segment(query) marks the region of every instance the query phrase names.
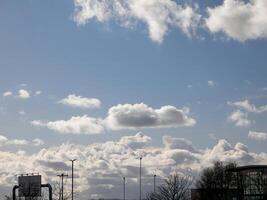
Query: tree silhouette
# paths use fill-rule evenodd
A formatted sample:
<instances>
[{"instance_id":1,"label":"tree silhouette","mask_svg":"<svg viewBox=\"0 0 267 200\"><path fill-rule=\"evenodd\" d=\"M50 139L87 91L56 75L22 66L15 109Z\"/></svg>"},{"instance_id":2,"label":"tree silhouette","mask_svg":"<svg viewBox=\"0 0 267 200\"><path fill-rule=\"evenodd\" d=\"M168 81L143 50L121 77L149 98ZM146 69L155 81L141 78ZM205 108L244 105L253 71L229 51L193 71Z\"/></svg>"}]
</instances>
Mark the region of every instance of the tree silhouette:
<instances>
[{"instance_id":1,"label":"tree silhouette","mask_svg":"<svg viewBox=\"0 0 267 200\"><path fill-rule=\"evenodd\" d=\"M190 199L190 185L191 187L193 181L192 177L178 174L174 174L174 175L169 176L161 186L157 187L157 191L152 193L148 193L147 198L147 200L186 200Z\"/></svg>"}]
</instances>

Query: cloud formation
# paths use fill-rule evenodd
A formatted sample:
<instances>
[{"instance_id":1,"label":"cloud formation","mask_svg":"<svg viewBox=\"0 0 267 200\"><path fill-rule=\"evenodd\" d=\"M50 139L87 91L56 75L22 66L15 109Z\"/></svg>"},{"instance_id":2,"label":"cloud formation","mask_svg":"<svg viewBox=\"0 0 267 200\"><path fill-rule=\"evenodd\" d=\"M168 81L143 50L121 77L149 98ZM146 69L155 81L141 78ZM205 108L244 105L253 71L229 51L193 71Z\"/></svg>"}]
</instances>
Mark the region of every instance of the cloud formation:
<instances>
[{"instance_id":1,"label":"cloud formation","mask_svg":"<svg viewBox=\"0 0 267 200\"><path fill-rule=\"evenodd\" d=\"M248 126L252 123L251 122L248 118L248 114L239 110L235 110L237 111L232 112L230 116L228 118L229 121L234 123L235 125L241 127Z\"/></svg>"},{"instance_id":2,"label":"cloud formation","mask_svg":"<svg viewBox=\"0 0 267 200\"><path fill-rule=\"evenodd\" d=\"M164 106L159 109L154 109L142 103L139 104L119 104L110 108L107 115L105 119L99 118L90 117L86 115L82 116L74 116L67 120L59 120L46 122L38 120L34 120L30 122L33 126L42 127L46 127L50 129L60 133L79 134L97 134L102 132L105 130L135 129L146 128L164 128L187 126L194 126L197 121L189 116L189 108L179 109L173 106Z\"/></svg>"},{"instance_id":3,"label":"cloud formation","mask_svg":"<svg viewBox=\"0 0 267 200\"><path fill-rule=\"evenodd\" d=\"M24 89L20 89L18 92L18 97L22 99L26 99L30 98L30 92Z\"/></svg>"},{"instance_id":4,"label":"cloud formation","mask_svg":"<svg viewBox=\"0 0 267 200\"><path fill-rule=\"evenodd\" d=\"M250 0L246 1L240 0L224 0L223 4L216 6L212 8L211 7L207 8L208 15L205 19L205 23L209 31L213 33L222 32L228 37L241 42L248 40L262 38L267 38L267 20L266 16L267 10L267 0Z\"/></svg>"},{"instance_id":5,"label":"cloud formation","mask_svg":"<svg viewBox=\"0 0 267 200\"><path fill-rule=\"evenodd\" d=\"M107 126L112 129L122 129L126 128L130 129L141 128L154 128L171 127L188 126L192 126L196 124L196 120L188 116L189 114L189 109L187 108L181 109L177 109L176 107L168 105L162 107L158 109L154 109L150 107L143 103L138 104L120 104L116 106L111 107L108 112L108 115L106 119Z\"/></svg>"},{"instance_id":6,"label":"cloud formation","mask_svg":"<svg viewBox=\"0 0 267 200\"><path fill-rule=\"evenodd\" d=\"M64 134L96 134L100 133L104 131L103 120L95 118L89 117L86 115L82 115L84 116L76 116L72 117L68 120L61 120L46 122L35 120L31 121L31 124L38 127L46 127L51 130Z\"/></svg>"},{"instance_id":7,"label":"cloud formation","mask_svg":"<svg viewBox=\"0 0 267 200\"><path fill-rule=\"evenodd\" d=\"M267 133L262 132L250 131L249 130L248 136L250 139L262 141L265 140L267 140Z\"/></svg>"},{"instance_id":8,"label":"cloud formation","mask_svg":"<svg viewBox=\"0 0 267 200\"><path fill-rule=\"evenodd\" d=\"M86 198L101 197L118 198L121 193L121 185L122 177L125 176L127 181L128 198L134 198L136 195L136 188L138 184L139 161L138 156L141 151L143 154L143 182L144 194L151 190L151 184L153 180L153 174L156 170L159 183L172 172L177 172L195 174L205 167L212 165L215 160L227 161L237 161L239 165L252 164L261 164L267 162L267 154L249 152L248 147L241 143L232 145L225 140L220 140L213 147L205 149L197 149L191 142L184 138L173 138L169 136L165 136L165 145L167 140L178 144L183 143L185 146L178 145L158 147L150 146L151 138L140 133L132 136L126 136L116 141L110 141L85 145L65 144L40 150L39 152L31 154L23 153L15 153L0 151L0 184L3 186L10 186L14 184L14 175L19 173L38 172L42 175L43 181L52 183L58 180L57 174L61 172L70 173L71 167L70 159L76 158L77 160L75 167L75 179L76 191L82 192L79 195L88 197ZM70 186L70 182L66 182L66 191Z\"/></svg>"},{"instance_id":9,"label":"cloud formation","mask_svg":"<svg viewBox=\"0 0 267 200\"><path fill-rule=\"evenodd\" d=\"M98 99L94 98L90 98L74 95L76 94L73 94L69 95L65 98L59 101L59 103L70 106L74 107L87 108L99 108L101 105L101 101Z\"/></svg>"},{"instance_id":10,"label":"cloud formation","mask_svg":"<svg viewBox=\"0 0 267 200\"><path fill-rule=\"evenodd\" d=\"M3 97L12 96L14 94L10 91L7 91L3 93Z\"/></svg>"},{"instance_id":11,"label":"cloud formation","mask_svg":"<svg viewBox=\"0 0 267 200\"><path fill-rule=\"evenodd\" d=\"M228 105L238 107L236 108L242 109L248 112L253 113L259 113L266 112L267 110L267 105L260 106L258 107L253 104L248 100L242 100L244 101L228 102Z\"/></svg>"},{"instance_id":12,"label":"cloud formation","mask_svg":"<svg viewBox=\"0 0 267 200\"><path fill-rule=\"evenodd\" d=\"M235 110L228 118L229 121L234 122L236 126L247 126L251 124L251 120L249 119L248 118L249 113L259 114L267 111L267 105L259 106L258 107L253 104L248 100L242 100L244 101L228 102L227 103L228 105L234 107L239 110Z\"/></svg>"},{"instance_id":13,"label":"cloud formation","mask_svg":"<svg viewBox=\"0 0 267 200\"><path fill-rule=\"evenodd\" d=\"M10 139L5 136L1 135L0 136L0 146L15 145L29 145L40 146L44 144L44 141L38 138L34 139L31 141L23 139Z\"/></svg>"},{"instance_id":14,"label":"cloud formation","mask_svg":"<svg viewBox=\"0 0 267 200\"><path fill-rule=\"evenodd\" d=\"M136 23L142 23L146 25L149 33L149 37L156 42L163 42L164 37L171 28L177 28L190 37L194 32L200 20L200 16L196 7L192 7L188 5L179 5L176 1L168 0L101 0L74 0L75 8L74 19L77 24L83 25L93 20L97 20L99 22L107 22L113 20L120 24L121 26L130 28L134 27Z\"/></svg>"}]
</instances>

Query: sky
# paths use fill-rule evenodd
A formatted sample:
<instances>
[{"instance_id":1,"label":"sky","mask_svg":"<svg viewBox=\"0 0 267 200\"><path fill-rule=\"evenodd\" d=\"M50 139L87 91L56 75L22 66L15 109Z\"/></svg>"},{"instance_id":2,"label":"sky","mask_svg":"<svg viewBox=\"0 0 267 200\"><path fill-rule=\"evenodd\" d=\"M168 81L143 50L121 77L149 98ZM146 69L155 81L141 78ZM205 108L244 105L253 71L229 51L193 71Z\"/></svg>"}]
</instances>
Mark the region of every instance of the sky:
<instances>
[{"instance_id":1,"label":"sky","mask_svg":"<svg viewBox=\"0 0 267 200\"><path fill-rule=\"evenodd\" d=\"M42 182L54 183L58 181L57 174L64 172L70 174L70 159L76 158L75 169L75 191L77 199L100 198L122 198L122 177L126 177L126 197L131 198L138 198L138 175L139 157L143 156L143 196L153 189L152 176L157 173L159 183L172 173L184 173L196 177L203 168L211 165L217 159L225 162L234 161L240 165L267 164L266 144L267 140L267 56L267 2L263 0L225 0L207 1L185 0L74 0L67 1L40 0L0 0L0 7L0 130L0 195L10 194L12 186L17 183L16 174L33 172L42 174ZM66 182L66 187L71 187L69 178Z\"/></svg>"}]
</instances>

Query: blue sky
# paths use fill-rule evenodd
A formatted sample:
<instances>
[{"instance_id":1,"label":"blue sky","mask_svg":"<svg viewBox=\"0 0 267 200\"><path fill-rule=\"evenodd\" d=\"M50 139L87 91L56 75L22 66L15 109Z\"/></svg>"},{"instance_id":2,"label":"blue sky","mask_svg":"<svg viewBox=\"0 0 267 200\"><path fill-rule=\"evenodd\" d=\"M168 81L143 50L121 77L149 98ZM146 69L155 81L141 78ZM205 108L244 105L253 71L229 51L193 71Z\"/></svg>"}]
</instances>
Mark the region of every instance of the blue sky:
<instances>
[{"instance_id":1,"label":"blue sky","mask_svg":"<svg viewBox=\"0 0 267 200\"><path fill-rule=\"evenodd\" d=\"M150 35L149 26L144 21L146 16L129 16L129 21L118 15L117 11L111 9L110 16L103 20L96 18L102 13L97 13L92 18L88 18L75 1L34 1L30 0L22 1L5 0L0 2L0 36L1 40L0 51L0 81L0 90L3 95L0 100L0 133L9 139L30 140L38 138L44 141L42 145L29 145L7 144L0 146L2 153L9 152L16 154L22 149L25 155L37 154L41 148L49 149L64 143L88 145L110 141L117 141L126 136L134 136L138 131L152 139L150 145L156 148L163 146L161 137L168 135L174 138L184 138L191 141L199 149L211 149L223 138L233 145L239 142L247 145L250 152L266 152L267 127L266 122L266 111L260 111L267 103L266 32L267 22L250 24L237 18L233 9L223 10L227 2L230 6L232 0L209 2L175 2L175 5L187 5L195 10L200 16L197 26L190 36L179 27L168 25L166 33L158 39ZM195 125L185 126L182 121L164 126L152 125L148 127L137 127L109 128L105 125L101 133L93 134L83 130L78 134L69 133L63 134L48 127L46 123L69 119L74 116L87 116L104 120L109 109L118 105L130 105L143 103L154 110L169 105L179 110L185 107L190 108L190 113L182 113L196 121ZM101 101L101 106L97 108L82 108L65 105L58 102L72 94L90 99L95 97ZM263 0L243 2L239 0L238 5L242 13L243 5L248 4L253 7L256 3L261 6L258 13L264 13L267 7ZM218 19L224 14L217 14L215 8L220 8L220 13L227 12L233 22L232 27L227 20ZM22 89L29 93L31 97L22 99L16 94ZM230 116L238 109L246 117L238 116L231 120ZM260 138L248 137L249 132L262 133ZM212 17L217 20L213 25L205 23L205 21ZM30 123L37 119L42 125L35 126ZM245 10L243 14L251 13L258 17L253 10ZM80 12L85 19L74 19ZM121 21L131 23L130 27L125 27ZM214 9L213 15L208 13L207 8ZM13 94L4 97L4 93L9 91ZM80 1L82 6L86 7L86 1ZM251 34L243 35L247 30L251 30ZM242 106L235 104L236 102L243 102ZM96 10L90 8L89 14ZM157 31L152 32L158 38ZM243 106L247 99L248 106ZM249 110L249 106L257 108ZM164 21L159 25L166 25ZM34 93L41 90L41 94ZM240 34L237 29L240 25ZM214 26L219 26L218 31Z\"/></svg>"}]
</instances>

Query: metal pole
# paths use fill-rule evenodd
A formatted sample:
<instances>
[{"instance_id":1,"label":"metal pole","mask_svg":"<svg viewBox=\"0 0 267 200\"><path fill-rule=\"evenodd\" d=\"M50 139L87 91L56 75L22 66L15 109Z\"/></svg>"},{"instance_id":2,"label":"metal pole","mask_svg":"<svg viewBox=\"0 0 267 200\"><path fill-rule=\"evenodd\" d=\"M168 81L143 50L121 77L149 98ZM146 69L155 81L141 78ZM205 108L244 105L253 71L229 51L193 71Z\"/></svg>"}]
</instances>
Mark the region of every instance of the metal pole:
<instances>
[{"instance_id":1,"label":"metal pole","mask_svg":"<svg viewBox=\"0 0 267 200\"><path fill-rule=\"evenodd\" d=\"M61 200L64 200L64 182L63 181L64 177L65 177L69 176L63 173L59 175L58 175L61 179Z\"/></svg>"},{"instance_id":2,"label":"metal pole","mask_svg":"<svg viewBox=\"0 0 267 200\"><path fill-rule=\"evenodd\" d=\"M123 200L125 200L125 177L123 177Z\"/></svg>"},{"instance_id":3,"label":"metal pole","mask_svg":"<svg viewBox=\"0 0 267 200\"><path fill-rule=\"evenodd\" d=\"M74 188L73 190L74 186L74 161L78 160L77 159L74 159L70 160L72 163L72 194L71 192L72 200L73 200L73 192Z\"/></svg>"},{"instance_id":4,"label":"metal pole","mask_svg":"<svg viewBox=\"0 0 267 200\"><path fill-rule=\"evenodd\" d=\"M62 173L62 199L63 200L64 200L64 196L63 198L64 192L64 186L63 179L64 179L63 176L64 177Z\"/></svg>"},{"instance_id":5,"label":"metal pole","mask_svg":"<svg viewBox=\"0 0 267 200\"><path fill-rule=\"evenodd\" d=\"M156 175L154 173L154 194L156 190Z\"/></svg>"},{"instance_id":6,"label":"metal pole","mask_svg":"<svg viewBox=\"0 0 267 200\"><path fill-rule=\"evenodd\" d=\"M142 167L142 157L140 157L140 198L139 199L141 200L142 198L142 187L141 189L142 185L142 179L141 181L142 169L141 171Z\"/></svg>"}]
</instances>

